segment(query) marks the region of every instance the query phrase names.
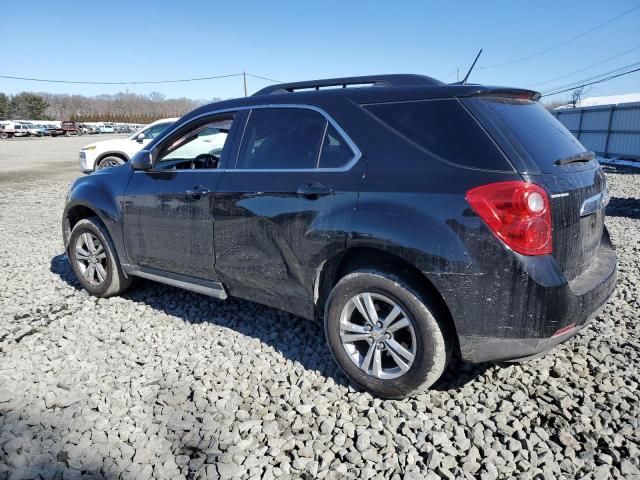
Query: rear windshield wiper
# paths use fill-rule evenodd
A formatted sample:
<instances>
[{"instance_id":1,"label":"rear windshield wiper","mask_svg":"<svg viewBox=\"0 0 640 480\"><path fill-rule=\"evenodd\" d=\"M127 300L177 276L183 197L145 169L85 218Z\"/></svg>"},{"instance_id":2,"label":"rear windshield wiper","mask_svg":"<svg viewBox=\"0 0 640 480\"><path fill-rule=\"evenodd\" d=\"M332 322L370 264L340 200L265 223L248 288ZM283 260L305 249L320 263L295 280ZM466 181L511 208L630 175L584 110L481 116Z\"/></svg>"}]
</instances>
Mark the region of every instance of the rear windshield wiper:
<instances>
[{"instance_id":1,"label":"rear windshield wiper","mask_svg":"<svg viewBox=\"0 0 640 480\"><path fill-rule=\"evenodd\" d=\"M574 163L584 162L588 162L596 158L596 154L592 151L586 151L580 153L563 158L559 159L554 162L555 165L564 165Z\"/></svg>"}]
</instances>

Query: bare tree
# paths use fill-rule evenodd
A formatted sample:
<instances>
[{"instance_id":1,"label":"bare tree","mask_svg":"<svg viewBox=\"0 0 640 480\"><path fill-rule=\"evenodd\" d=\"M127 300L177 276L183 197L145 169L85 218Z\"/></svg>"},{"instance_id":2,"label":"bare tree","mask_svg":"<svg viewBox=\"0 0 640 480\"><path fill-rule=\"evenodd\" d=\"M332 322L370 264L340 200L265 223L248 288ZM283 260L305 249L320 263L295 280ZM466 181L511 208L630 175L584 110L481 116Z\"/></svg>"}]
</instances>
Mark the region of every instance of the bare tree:
<instances>
[{"instance_id":1,"label":"bare tree","mask_svg":"<svg viewBox=\"0 0 640 480\"><path fill-rule=\"evenodd\" d=\"M106 121L140 123L147 123L163 117L181 116L203 104L219 101L218 97L210 100L200 99L195 100L186 98L167 99L163 93L153 92L147 95L121 92L114 95L101 95L90 97L79 95L40 93L39 95L45 99L48 105L46 112L47 117L58 120L93 121Z\"/></svg>"}]
</instances>

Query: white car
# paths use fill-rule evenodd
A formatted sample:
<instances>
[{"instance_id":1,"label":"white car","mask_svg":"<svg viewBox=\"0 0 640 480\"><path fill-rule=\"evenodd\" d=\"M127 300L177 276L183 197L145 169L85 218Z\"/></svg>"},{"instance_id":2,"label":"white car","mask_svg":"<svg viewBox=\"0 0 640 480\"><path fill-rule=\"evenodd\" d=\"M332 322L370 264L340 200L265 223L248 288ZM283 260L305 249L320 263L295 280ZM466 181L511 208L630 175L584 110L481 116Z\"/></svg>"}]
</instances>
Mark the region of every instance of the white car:
<instances>
[{"instance_id":1,"label":"white car","mask_svg":"<svg viewBox=\"0 0 640 480\"><path fill-rule=\"evenodd\" d=\"M86 174L98 169L120 165L126 162L154 138L175 122L178 118L167 118L158 120L148 125L126 138L121 138L101 141L87 145L80 150L80 170Z\"/></svg>"}]
</instances>

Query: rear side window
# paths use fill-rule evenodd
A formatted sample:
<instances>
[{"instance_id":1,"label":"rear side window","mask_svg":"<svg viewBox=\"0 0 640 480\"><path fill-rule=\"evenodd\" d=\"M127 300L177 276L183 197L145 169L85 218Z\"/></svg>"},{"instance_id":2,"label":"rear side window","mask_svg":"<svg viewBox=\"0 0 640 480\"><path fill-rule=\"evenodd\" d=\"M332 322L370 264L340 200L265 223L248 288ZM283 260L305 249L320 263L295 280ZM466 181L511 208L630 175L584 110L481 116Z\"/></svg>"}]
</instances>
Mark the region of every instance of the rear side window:
<instances>
[{"instance_id":1,"label":"rear side window","mask_svg":"<svg viewBox=\"0 0 640 480\"><path fill-rule=\"evenodd\" d=\"M417 145L449 162L468 167L499 170L513 170L490 138L456 99L444 99L365 105L365 108L390 127Z\"/></svg>"},{"instance_id":2,"label":"rear side window","mask_svg":"<svg viewBox=\"0 0 640 480\"><path fill-rule=\"evenodd\" d=\"M326 121L324 117L313 110L297 108L268 108L266 109L255 109L251 111L244 133L240 149L236 168L241 169L312 169L316 167Z\"/></svg>"},{"instance_id":3,"label":"rear side window","mask_svg":"<svg viewBox=\"0 0 640 480\"><path fill-rule=\"evenodd\" d=\"M533 101L492 97L479 98L469 99L472 103L484 109L492 120L498 120L502 125L502 129L510 132L515 139L543 172L558 172L553 162L587 150L571 133L545 109L543 105Z\"/></svg>"}]
</instances>

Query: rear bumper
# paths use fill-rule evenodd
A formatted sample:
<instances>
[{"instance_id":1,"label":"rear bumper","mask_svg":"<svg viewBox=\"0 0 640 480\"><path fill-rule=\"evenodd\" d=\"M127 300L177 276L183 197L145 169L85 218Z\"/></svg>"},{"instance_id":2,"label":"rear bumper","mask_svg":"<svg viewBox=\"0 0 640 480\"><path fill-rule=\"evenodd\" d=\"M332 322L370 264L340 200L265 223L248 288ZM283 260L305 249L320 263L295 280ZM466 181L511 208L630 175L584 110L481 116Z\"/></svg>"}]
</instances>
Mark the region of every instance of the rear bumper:
<instances>
[{"instance_id":1,"label":"rear bumper","mask_svg":"<svg viewBox=\"0 0 640 480\"><path fill-rule=\"evenodd\" d=\"M581 325L577 325L566 333L546 338L508 338L463 336L459 338L462 357L466 362L477 363L492 361L521 362L531 360L542 356L558 345L572 338L582 331L603 308L599 309Z\"/></svg>"},{"instance_id":2,"label":"rear bumper","mask_svg":"<svg viewBox=\"0 0 640 480\"><path fill-rule=\"evenodd\" d=\"M588 324L600 311L615 289L617 274L617 258L605 228L598 253L587 270L571 281L566 281L556 268L554 272L555 262L550 258L517 258L509 265L501 265L490 276L474 279L473 283L457 289L465 294L468 301L466 306L451 308L457 331L462 359L474 363L489 361L513 361L526 360L540 355L574 336Z\"/></svg>"}]
</instances>

